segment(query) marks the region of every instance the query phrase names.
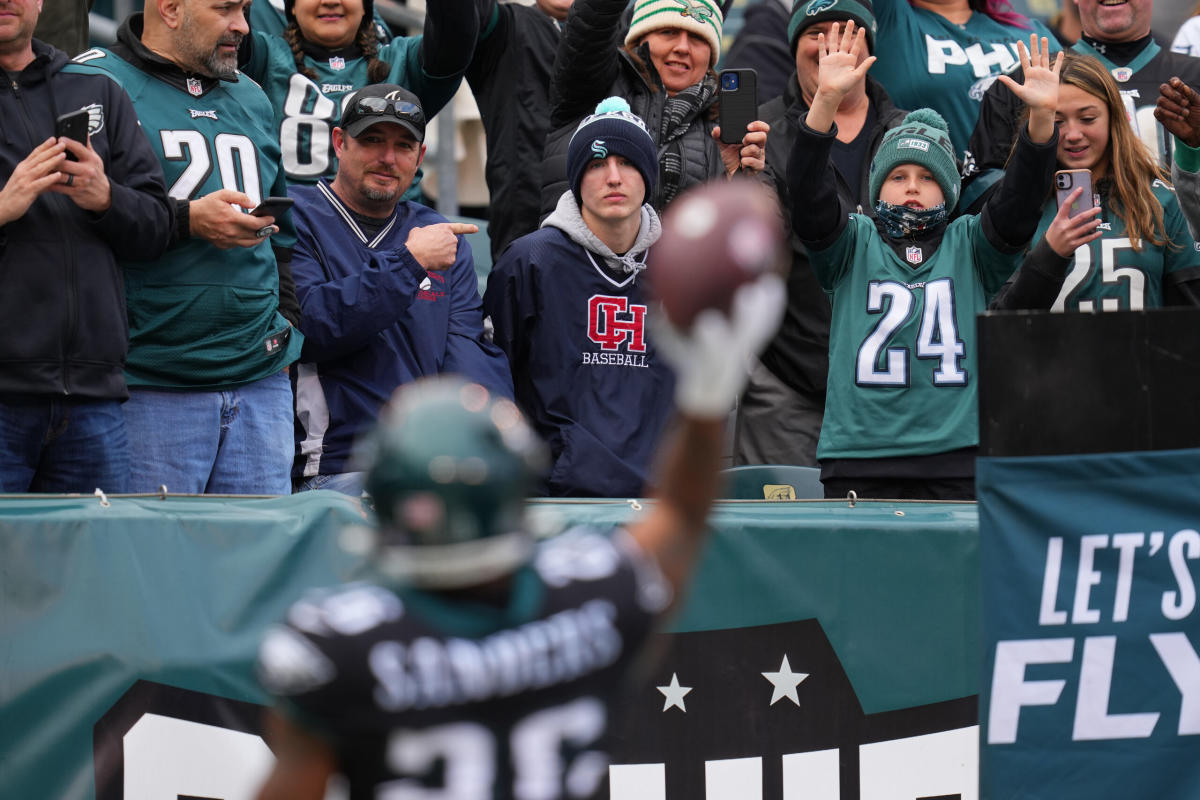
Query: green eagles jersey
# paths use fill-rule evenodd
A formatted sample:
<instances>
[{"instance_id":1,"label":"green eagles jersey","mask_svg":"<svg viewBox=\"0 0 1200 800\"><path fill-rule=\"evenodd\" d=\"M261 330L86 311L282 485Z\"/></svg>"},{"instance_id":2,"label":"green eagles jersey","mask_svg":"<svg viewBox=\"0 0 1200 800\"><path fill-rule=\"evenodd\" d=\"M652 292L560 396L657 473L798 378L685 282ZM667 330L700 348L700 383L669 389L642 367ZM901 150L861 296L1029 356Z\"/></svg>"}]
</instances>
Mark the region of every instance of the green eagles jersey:
<instances>
[{"instance_id":1,"label":"green eagles jersey","mask_svg":"<svg viewBox=\"0 0 1200 800\"><path fill-rule=\"evenodd\" d=\"M279 313L278 267L271 242L295 237L288 217L275 220L282 232L254 247L221 250L200 237L183 240L154 262L124 262L130 343L125 375L130 386L200 390L230 388L277 373L298 358L303 338ZM260 87L243 77L204 93L199 82L190 81L188 92L141 70L109 51L93 49L76 58L84 67L108 72L129 93L142 127L162 165L170 197L193 200L223 188L245 192L255 204L268 196L287 195L278 145L270 124L271 109Z\"/></svg>"},{"instance_id":2,"label":"green eagles jersey","mask_svg":"<svg viewBox=\"0 0 1200 800\"><path fill-rule=\"evenodd\" d=\"M870 74L882 84L896 107L910 109L930 106L946 119L957 157L962 158L979 117L981 100L985 91L999 75L1008 73L1020 66L1016 43L1021 40L1028 48L1031 32L1048 38L1051 51L1058 52L1062 48L1047 27L1036 19L1028 19L1029 29L1003 24L976 10L963 25L954 24L936 12L912 6L908 0L876 0L873 9L878 25L876 55L878 59ZM836 0L829 0L828 7L836 6Z\"/></svg>"},{"instance_id":3,"label":"green eagles jersey","mask_svg":"<svg viewBox=\"0 0 1200 800\"><path fill-rule=\"evenodd\" d=\"M1173 190L1161 181L1155 180L1152 189L1163 209L1163 221L1169 243L1163 246L1144 245L1141 252L1134 250L1121 218L1112 212L1107 197L1103 198L1102 237L1079 247L1072 258L1062 287L1052 306L1051 311L1096 311L1137 310L1162 307L1167 274L1180 270L1200 268L1200 253L1190 234ZM1057 211L1056 203L1050 202L1045 207L1034 241L1043 237Z\"/></svg>"},{"instance_id":4,"label":"green eagles jersey","mask_svg":"<svg viewBox=\"0 0 1200 800\"><path fill-rule=\"evenodd\" d=\"M1005 254L995 249L984 236L978 215L962 217L949 224L932 256L915 241L902 260L879 234L871 218L853 213L845 229L828 249L809 252L816 278L831 296L832 311L826 408L817 457L862 459L933 454L978 445L975 316L986 308L986 298L999 289L1018 264L1021 254Z\"/></svg>"},{"instance_id":5,"label":"green eagles jersey","mask_svg":"<svg viewBox=\"0 0 1200 800\"><path fill-rule=\"evenodd\" d=\"M343 102L353 91L368 85L368 61L364 58L345 58L337 56L322 60L306 55L304 61L318 76L315 82L297 72L293 52L284 38L255 32L251 59L245 68L246 74L258 81L270 99L274 115L273 121L282 151L284 168L289 182L311 184L324 176L332 180L337 171L332 142L332 130L340 119ZM421 62L421 36L399 38L378 50L377 58L391 66L385 81L403 86L417 95L428 120L449 101L460 84L461 76L434 78L425 74ZM420 173L404 197L410 199L417 194Z\"/></svg>"}]
</instances>

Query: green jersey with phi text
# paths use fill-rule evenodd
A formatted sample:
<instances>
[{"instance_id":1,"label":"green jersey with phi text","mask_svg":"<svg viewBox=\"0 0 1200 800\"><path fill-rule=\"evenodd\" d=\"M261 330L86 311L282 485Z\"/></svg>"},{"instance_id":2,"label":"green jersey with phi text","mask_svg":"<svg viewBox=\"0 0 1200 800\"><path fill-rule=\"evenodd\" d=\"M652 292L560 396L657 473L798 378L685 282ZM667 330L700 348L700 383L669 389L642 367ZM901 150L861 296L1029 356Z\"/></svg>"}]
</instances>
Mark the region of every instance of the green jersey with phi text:
<instances>
[{"instance_id":1,"label":"green jersey with phi text","mask_svg":"<svg viewBox=\"0 0 1200 800\"><path fill-rule=\"evenodd\" d=\"M278 134L285 172L290 183L314 184L322 177L334 178L337 164L332 145L332 130L339 121L345 99L354 91L368 85L368 60L358 55L333 55L320 59L306 53L303 61L317 76L316 82L297 72L294 55L288 42L281 37L254 32L253 48L244 72L260 83L270 100L273 111L273 125ZM432 77L423 72L421 56L422 36L400 37L378 49L377 58L391 66L385 81L406 87L420 99L426 119L431 119L453 96L461 82L461 75ZM413 197L419 181L419 173L404 199Z\"/></svg>"},{"instance_id":2,"label":"green jersey with phi text","mask_svg":"<svg viewBox=\"0 0 1200 800\"><path fill-rule=\"evenodd\" d=\"M1200 253L1190 234L1173 190L1161 181L1155 179L1152 189L1163 209L1163 220L1168 243L1159 247L1146 242L1139 252L1126 234L1124 221L1111 210L1109 197L1101 195L1102 213L1101 238L1078 247L1069 264L1064 283L1051 307L1053 311L1136 311L1163 306L1165 285L1175 272L1200 270ZM1050 202L1045 207L1034 241L1040 241L1057 212L1056 203Z\"/></svg>"},{"instance_id":3,"label":"green jersey with phi text","mask_svg":"<svg viewBox=\"0 0 1200 800\"><path fill-rule=\"evenodd\" d=\"M281 371L298 358L303 338L279 312L278 266L272 245L295 241L288 216L275 219L281 232L253 247L222 250L201 237L182 239L155 262L124 263L130 342L126 370L129 386L200 390L223 389L252 382ZM244 192L255 205L268 196L287 195L278 146L270 121L272 115L268 100L258 85L241 75L230 81L150 73L108 50L92 49L76 58L83 67L108 72L130 95L142 127L162 165L169 196L178 200L195 200L223 188Z\"/></svg>"},{"instance_id":4,"label":"green jersey with phi text","mask_svg":"<svg viewBox=\"0 0 1200 800\"><path fill-rule=\"evenodd\" d=\"M935 251L916 239L901 258L882 237L869 217L853 213L843 231L828 249L810 251L811 264L820 283L832 297L832 312L826 409L818 449L818 459L846 458L859 459L933 454L978 445L978 432L975 316L986 308L986 299L1001 286L1018 264L1020 253L1006 254L994 248L984 236L979 216L961 217L948 225Z\"/></svg>"}]
</instances>

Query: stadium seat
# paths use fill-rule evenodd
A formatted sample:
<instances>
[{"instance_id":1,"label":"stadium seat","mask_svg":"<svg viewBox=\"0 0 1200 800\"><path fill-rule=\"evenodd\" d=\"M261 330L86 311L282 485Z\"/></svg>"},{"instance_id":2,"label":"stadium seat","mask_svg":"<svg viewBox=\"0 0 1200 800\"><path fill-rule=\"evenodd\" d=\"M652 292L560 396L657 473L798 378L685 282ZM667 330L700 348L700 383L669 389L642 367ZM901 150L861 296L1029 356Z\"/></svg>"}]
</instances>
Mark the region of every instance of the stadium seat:
<instances>
[{"instance_id":1,"label":"stadium seat","mask_svg":"<svg viewBox=\"0 0 1200 800\"><path fill-rule=\"evenodd\" d=\"M819 479L820 469L815 467L784 465L746 465L723 470L724 490L722 496L726 499L791 500L824 499L823 487Z\"/></svg>"}]
</instances>

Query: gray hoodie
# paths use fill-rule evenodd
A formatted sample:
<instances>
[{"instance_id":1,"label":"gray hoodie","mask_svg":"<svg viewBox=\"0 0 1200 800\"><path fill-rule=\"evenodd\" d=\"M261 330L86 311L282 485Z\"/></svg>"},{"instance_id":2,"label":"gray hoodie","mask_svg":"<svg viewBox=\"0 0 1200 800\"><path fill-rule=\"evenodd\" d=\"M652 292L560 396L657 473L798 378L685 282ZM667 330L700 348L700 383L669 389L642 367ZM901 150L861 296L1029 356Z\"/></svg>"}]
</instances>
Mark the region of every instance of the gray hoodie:
<instances>
[{"instance_id":1,"label":"gray hoodie","mask_svg":"<svg viewBox=\"0 0 1200 800\"><path fill-rule=\"evenodd\" d=\"M641 222L638 234L633 245L625 254L619 255L615 253L596 236L587 226L571 191L566 191L561 196L554 211L543 222L541 227L555 227L564 232L571 240L601 257L606 265L616 273L636 274L645 268L643 253L657 241L661 234L661 225L657 214L648 203L641 206Z\"/></svg>"}]
</instances>

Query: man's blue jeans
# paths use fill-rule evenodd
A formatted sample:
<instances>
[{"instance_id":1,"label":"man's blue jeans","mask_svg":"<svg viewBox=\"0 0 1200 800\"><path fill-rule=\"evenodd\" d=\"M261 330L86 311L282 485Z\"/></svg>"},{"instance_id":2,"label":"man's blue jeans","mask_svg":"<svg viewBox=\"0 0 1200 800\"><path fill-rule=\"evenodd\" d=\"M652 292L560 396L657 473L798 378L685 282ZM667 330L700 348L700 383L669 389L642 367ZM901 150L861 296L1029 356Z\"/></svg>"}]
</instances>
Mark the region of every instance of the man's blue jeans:
<instances>
[{"instance_id":1,"label":"man's blue jeans","mask_svg":"<svg viewBox=\"0 0 1200 800\"><path fill-rule=\"evenodd\" d=\"M92 493L97 487L108 493L127 492L129 465L129 441L120 402L113 400L36 399L19 400L0 398L0 492Z\"/></svg>"},{"instance_id":2,"label":"man's blue jeans","mask_svg":"<svg viewBox=\"0 0 1200 800\"><path fill-rule=\"evenodd\" d=\"M363 495L366 472L361 471L312 476L298 481L295 488L295 492L318 490L331 490L357 498Z\"/></svg>"},{"instance_id":3,"label":"man's blue jeans","mask_svg":"<svg viewBox=\"0 0 1200 800\"><path fill-rule=\"evenodd\" d=\"M129 488L130 492L154 492L164 485L170 493L257 494L290 494L290 475L294 450L293 408L291 386L285 373L281 372L235 389L219 391L167 391L133 388L124 409L129 430L131 462Z\"/></svg>"}]
</instances>

